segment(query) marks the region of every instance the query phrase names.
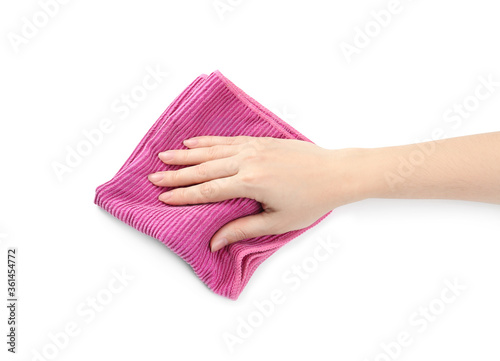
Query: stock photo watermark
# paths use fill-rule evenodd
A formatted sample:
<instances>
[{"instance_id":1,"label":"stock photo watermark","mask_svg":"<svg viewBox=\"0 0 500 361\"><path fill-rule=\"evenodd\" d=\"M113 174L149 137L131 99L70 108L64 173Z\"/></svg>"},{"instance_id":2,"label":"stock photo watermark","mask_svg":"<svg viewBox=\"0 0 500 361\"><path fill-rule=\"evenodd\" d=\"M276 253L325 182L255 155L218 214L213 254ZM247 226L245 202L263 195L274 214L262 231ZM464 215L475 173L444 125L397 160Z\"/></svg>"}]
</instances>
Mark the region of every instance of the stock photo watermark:
<instances>
[{"instance_id":1,"label":"stock photo watermark","mask_svg":"<svg viewBox=\"0 0 500 361\"><path fill-rule=\"evenodd\" d=\"M18 329L18 292L17 294L18 287L17 270L18 250L14 247L9 247L7 250L7 272L6 276L7 280L7 308L8 312L7 323L7 351L13 354L17 352L19 330Z\"/></svg>"},{"instance_id":2,"label":"stock photo watermark","mask_svg":"<svg viewBox=\"0 0 500 361\"><path fill-rule=\"evenodd\" d=\"M0 233L0 247L5 245L6 249L6 285L6 308L7 312L6 319L6 351L12 354L17 354L19 338L18 315L19 317L18 302L18 278L17 274L18 268L18 248L11 245L11 241L7 233Z\"/></svg>"},{"instance_id":3,"label":"stock photo watermark","mask_svg":"<svg viewBox=\"0 0 500 361\"><path fill-rule=\"evenodd\" d=\"M441 316L463 293L467 289L466 285L462 283L456 278L452 280L448 279L443 280L444 286L440 291L438 295L419 307L414 312L410 314L407 320L408 325L406 329L400 332L391 340L380 343L380 352L376 354L373 358L364 358L363 361L392 361L400 358L406 349L414 344L419 335L424 333L434 323L438 320Z\"/></svg>"},{"instance_id":4,"label":"stock photo watermark","mask_svg":"<svg viewBox=\"0 0 500 361\"><path fill-rule=\"evenodd\" d=\"M286 122L288 123L292 123L296 118L296 114L295 114L289 109L287 105L284 105L280 107L271 107L270 110L281 119Z\"/></svg>"},{"instance_id":5,"label":"stock photo watermark","mask_svg":"<svg viewBox=\"0 0 500 361\"><path fill-rule=\"evenodd\" d=\"M223 340L229 352L234 352L236 346L241 345L253 335L256 329L262 326L274 313L277 308L282 305L289 299L290 295L299 290L304 282L308 280L310 276L318 270L321 264L331 259L341 246L340 242L336 241L331 237L322 237L317 241L315 246L308 256L304 258L301 262L294 264L283 272L281 276L282 285L272 290L266 298L253 301L253 310L249 312L245 317L237 316L235 330L223 332L222 336Z\"/></svg>"},{"instance_id":6,"label":"stock photo watermark","mask_svg":"<svg viewBox=\"0 0 500 361\"><path fill-rule=\"evenodd\" d=\"M21 24L17 32L10 31L7 35L7 37L15 53L19 53L20 47L27 44L39 34L41 30L47 26L53 18L55 18L59 13L62 7L70 2L70 0L39 0L38 3L39 8L28 17L22 17L20 20Z\"/></svg>"},{"instance_id":7,"label":"stock photo watermark","mask_svg":"<svg viewBox=\"0 0 500 361\"><path fill-rule=\"evenodd\" d=\"M100 313L106 310L113 301L115 297L124 291L134 279L134 277L128 274L123 267L120 272L114 269L111 270L112 277L108 280L107 285L78 304L75 309L76 318L66 323L62 329L54 332L52 331L47 334L48 341L41 348L32 350L32 361L44 361L56 359L60 354L64 350L71 344L72 340L79 336L84 328L94 321Z\"/></svg>"},{"instance_id":8,"label":"stock photo watermark","mask_svg":"<svg viewBox=\"0 0 500 361\"><path fill-rule=\"evenodd\" d=\"M212 2L212 6L214 10L217 14L220 20L224 21L227 13L232 13L238 7L243 3L243 0L215 0Z\"/></svg>"},{"instance_id":9,"label":"stock photo watermark","mask_svg":"<svg viewBox=\"0 0 500 361\"><path fill-rule=\"evenodd\" d=\"M390 26L395 16L402 13L404 9L404 3L410 2L413 0L404 0L403 2L399 0L390 0L384 9L370 11L370 19L364 25L354 27L354 34L351 42L343 41L339 44L342 53L348 63L352 63L352 56L361 54L362 50L368 47L372 41L382 33L384 29Z\"/></svg>"},{"instance_id":10,"label":"stock photo watermark","mask_svg":"<svg viewBox=\"0 0 500 361\"><path fill-rule=\"evenodd\" d=\"M444 142L451 131L456 130L462 126L465 120L469 119L478 109L481 103L491 98L500 86L500 81L497 81L491 73L486 76L480 75L477 80L477 84L472 92L459 101L446 108L441 117L446 126L438 127L434 128L430 133L430 138L416 142L418 148L409 153L406 157L398 156L398 167L393 171L385 171L384 176L386 182L392 190L396 189L397 185L402 183L415 172L418 167L423 165L428 158L433 156L440 143Z\"/></svg>"},{"instance_id":11,"label":"stock photo watermark","mask_svg":"<svg viewBox=\"0 0 500 361\"><path fill-rule=\"evenodd\" d=\"M65 175L73 172L77 167L83 163L84 159L90 156L96 147L98 147L104 141L105 137L114 131L118 123L128 118L132 111L136 109L146 99L150 92L158 88L164 81L168 77L169 73L162 70L158 63L154 68L148 65L145 69L145 74L141 82L119 96L111 102L110 107L113 117L104 117L92 128L82 130L80 139L75 145L67 145L65 148L65 154L62 160L55 160L51 162L51 167L59 182L63 181Z\"/></svg>"}]
</instances>

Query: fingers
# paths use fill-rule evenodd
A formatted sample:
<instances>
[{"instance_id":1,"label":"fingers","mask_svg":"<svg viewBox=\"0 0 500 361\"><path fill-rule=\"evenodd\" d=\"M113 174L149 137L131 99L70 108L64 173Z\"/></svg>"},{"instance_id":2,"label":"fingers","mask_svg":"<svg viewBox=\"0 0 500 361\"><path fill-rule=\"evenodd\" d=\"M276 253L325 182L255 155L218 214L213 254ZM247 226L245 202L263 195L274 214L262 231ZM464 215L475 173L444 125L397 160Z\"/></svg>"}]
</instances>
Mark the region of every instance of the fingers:
<instances>
[{"instance_id":1,"label":"fingers","mask_svg":"<svg viewBox=\"0 0 500 361\"><path fill-rule=\"evenodd\" d=\"M224 225L212 238L210 245L211 245L211 251L215 252L228 245L241 240L272 234L276 234L273 230L275 227L275 223L274 219L275 215L271 213L261 212L261 213L237 219Z\"/></svg>"},{"instance_id":2,"label":"fingers","mask_svg":"<svg viewBox=\"0 0 500 361\"><path fill-rule=\"evenodd\" d=\"M225 158L206 162L195 166L194 166L172 171L165 171L154 173L149 175L148 178L154 185L165 187L175 187L196 184L220 178L232 176L238 173L238 164L235 158Z\"/></svg>"},{"instance_id":3,"label":"fingers","mask_svg":"<svg viewBox=\"0 0 500 361\"><path fill-rule=\"evenodd\" d=\"M212 160L226 158L234 155L238 153L238 148L225 145L218 145L210 147L184 150L171 150L159 153L159 157L164 163L174 165L195 165Z\"/></svg>"},{"instance_id":4,"label":"fingers","mask_svg":"<svg viewBox=\"0 0 500 361\"><path fill-rule=\"evenodd\" d=\"M242 187L238 185L233 176L213 180L200 184L184 188L177 188L167 192L163 193L159 196L159 200L170 205L178 205L199 204L217 202L229 199L242 197L240 193Z\"/></svg>"},{"instance_id":5,"label":"fingers","mask_svg":"<svg viewBox=\"0 0 500 361\"><path fill-rule=\"evenodd\" d=\"M208 147L218 145L231 145L242 144L251 140L254 137L246 136L237 136L233 137L217 136L199 136L201 137L196 137L188 139L183 142L186 147L191 148L195 148Z\"/></svg>"}]
</instances>

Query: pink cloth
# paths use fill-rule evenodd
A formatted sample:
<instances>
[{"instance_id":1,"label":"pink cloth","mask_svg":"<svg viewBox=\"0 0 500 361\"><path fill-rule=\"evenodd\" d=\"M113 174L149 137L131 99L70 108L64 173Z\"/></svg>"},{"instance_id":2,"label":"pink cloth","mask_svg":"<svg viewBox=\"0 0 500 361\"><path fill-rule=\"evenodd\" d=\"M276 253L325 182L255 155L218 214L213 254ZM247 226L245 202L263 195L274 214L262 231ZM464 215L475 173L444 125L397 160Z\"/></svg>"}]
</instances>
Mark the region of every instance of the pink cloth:
<instances>
[{"instance_id":1,"label":"pink cloth","mask_svg":"<svg viewBox=\"0 0 500 361\"><path fill-rule=\"evenodd\" d=\"M282 234L253 238L234 243L214 253L210 251L209 242L212 236L225 224L235 219L263 211L259 203L251 199L241 198L207 204L180 206L170 206L159 201L158 196L169 188L156 187L148 181L148 174L162 170L174 170L182 167L163 164L158 157L159 152L171 149L187 149L181 142L191 137L203 135L235 136L241 135L309 140L242 91L217 70L209 75L201 75L179 95L154 124L113 179L98 187L96 191L95 203L119 219L138 230L159 240L189 264L200 279L217 294L236 300L259 265L281 247L322 220L328 213L310 227Z\"/></svg>"}]
</instances>

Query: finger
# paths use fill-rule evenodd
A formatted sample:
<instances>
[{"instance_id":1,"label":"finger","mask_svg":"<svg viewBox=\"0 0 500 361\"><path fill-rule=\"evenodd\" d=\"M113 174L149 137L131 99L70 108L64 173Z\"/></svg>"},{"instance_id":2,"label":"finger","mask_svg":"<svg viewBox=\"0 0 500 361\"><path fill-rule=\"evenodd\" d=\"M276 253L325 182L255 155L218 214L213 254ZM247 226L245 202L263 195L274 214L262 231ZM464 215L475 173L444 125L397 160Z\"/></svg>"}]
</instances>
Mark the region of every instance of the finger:
<instances>
[{"instance_id":1,"label":"finger","mask_svg":"<svg viewBox=\"0 0 500 361\"><path fill-rule=\"evenodd\" d=\"M200 204L217 202L229 199L242 197L241 192L242 187L237 184L234 177L229 177L212 180L201 184L183 188L177 188L167 192L163 193L159 196L159 200L170 205L177 205Z\"/></svg>"},{"instance_id":2,"label":"finger","mask_svg":"<svg viewBox=\"0 0 500 361\"><path fill-rule=\"evenodd\" d=\"M271 213L262 212L257 214L237 219L226 224L213 236L210 243L212 252L215 252L228 245L245 239L253 238L273 234L277 234L272 230L275 228L274 215Z\"/></svg>"},{"instance_id":3,"label":"finger","mask_svg":"<svg viewBox=\"0 0 500 361\"><path fill-rule=\"evenodd\" d=\"M233 137L219 136L199 136L201 137L196 137L184 140L183 144L189 148L194 148L207 147L217 145L231 145L242 144L251 140L254 137L246 136L237 136Z\"/></svg>"},{"instance_id":4,"label":"finger","mask_svg":"<svg viewBox=\"0 0 500 361\"><path fill-rule=\"evenodd\" d=\"M217 145L215 146L197 149L179 150L171 150L159 153L159 157L164 163L174 165L196 165L207 161L229 157L238 153L238 148L225 145Z\"/></svg>"},{"instance_id":5,"label":"finger","mask_svg":"<svg viewBox=\"0 0 500 361\"><path fill-rule=\"evenodd\" d=\"M239 165L236 158L225 158L206 162L195 166L183 168L178 170L157 172L149 175L148 178L152 183L158 186L169 187L175 187L191 185L201 183L220 178L232 176L238 173Z\"/></svg>"}]
</instances>

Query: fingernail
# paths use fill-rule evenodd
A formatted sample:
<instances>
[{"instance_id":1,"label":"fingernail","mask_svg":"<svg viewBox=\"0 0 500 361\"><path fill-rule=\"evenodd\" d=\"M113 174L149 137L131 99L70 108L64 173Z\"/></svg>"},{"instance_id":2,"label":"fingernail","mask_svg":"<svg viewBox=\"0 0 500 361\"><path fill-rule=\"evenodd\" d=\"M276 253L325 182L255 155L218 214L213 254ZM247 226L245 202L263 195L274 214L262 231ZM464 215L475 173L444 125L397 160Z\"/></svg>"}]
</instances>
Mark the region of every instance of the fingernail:
<instances>
[{"instance_id":1,"label":"fingernail","mask_svg":"<svg viewBox=\"0 0 500 361\"><path fill-rule=\"evenodd\" d=\"M225 238L220 238L222 239L215 240L212 245L211 250L213 252L215 252L219 250L228 245L228 240Z\"/></svg>"},{"instance_id":2,"label":"fingernail","mask_svg":"<svg viewBox=\"0 0 500 361\"><path fill-rule=\"evenodd\" d=\"M167 151L159 153L159 158L163 161L168 161L172 159L173 159L174 155L175 154L171 151Z\"/></svg>"},{"instance_id":3,"label":"fingernail","mask_svg":"<svg viewBox=\"0 0 500 361\"><path fill-rule=\"evenodd\" d=\"M167 201L170 197L171 199L172 193L173 192L164 192L166 193L162 193L159 197L159 200L162 201Z\"/></svg>"},{"instance_id":4,"label":"fingernail","mask_svg":"<svg viewBox=\"0 0 500 361\"><path fill-rule=\"evenodd\" d=\"M152 182L157 182L162 180L163 179L163 175L160 173L153 173L148 176L148 179Z\"/></svg>"},{"instance_id":5,"label":"fingernail","mask_svg":"<svg viewBox=\"0 0 500 361\"><path fill-rule=\"evenodd\" d=\"M198 140L196 139L185 139L187 140L183 140L185 141L183 142L185 146L195 146L198 142Z\"/></svg>"}]
</instances>

